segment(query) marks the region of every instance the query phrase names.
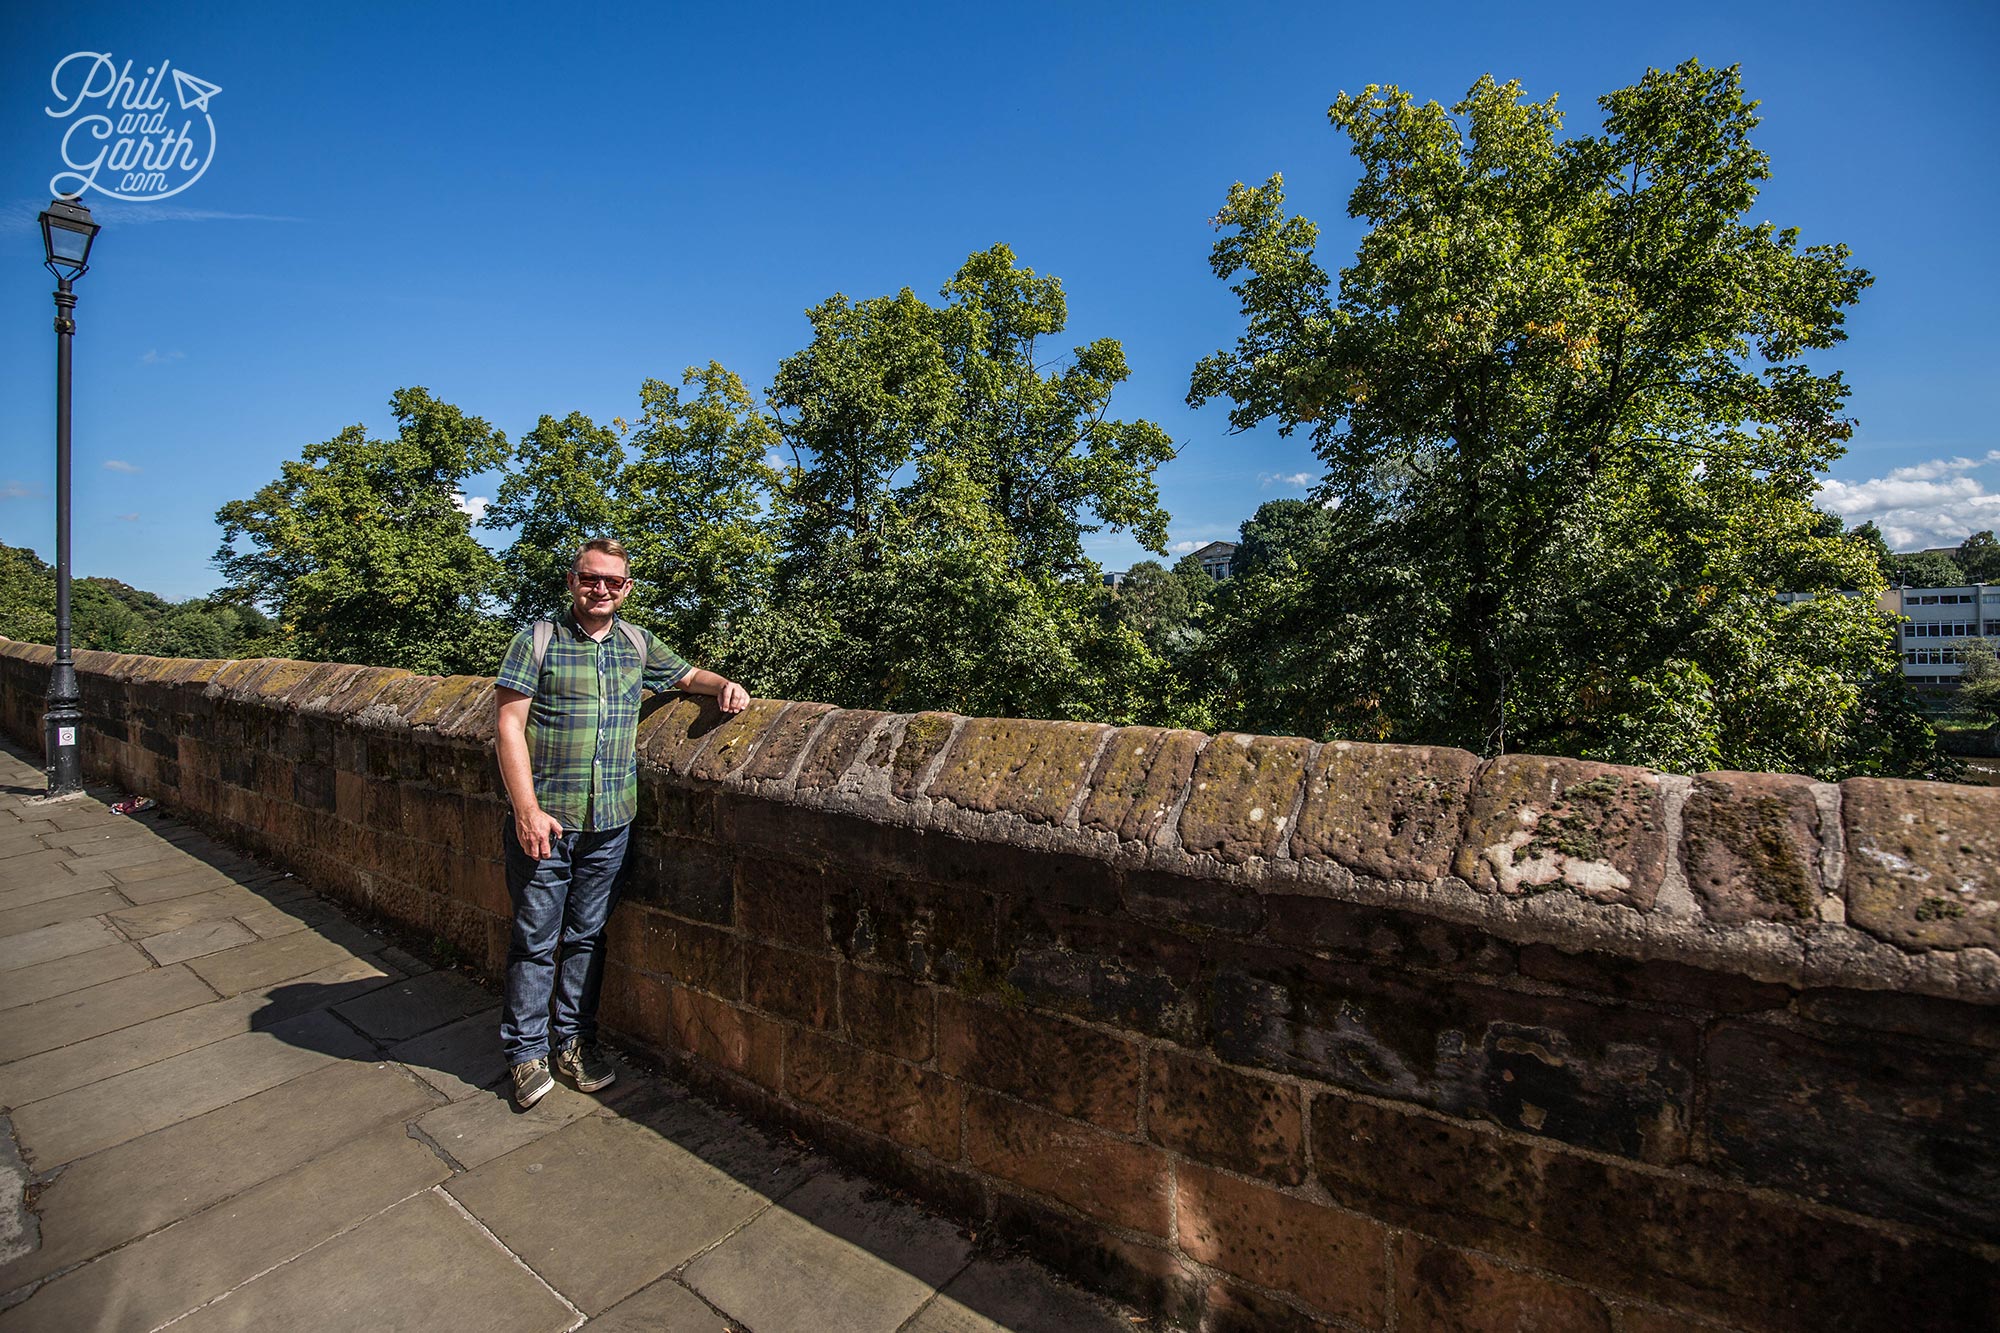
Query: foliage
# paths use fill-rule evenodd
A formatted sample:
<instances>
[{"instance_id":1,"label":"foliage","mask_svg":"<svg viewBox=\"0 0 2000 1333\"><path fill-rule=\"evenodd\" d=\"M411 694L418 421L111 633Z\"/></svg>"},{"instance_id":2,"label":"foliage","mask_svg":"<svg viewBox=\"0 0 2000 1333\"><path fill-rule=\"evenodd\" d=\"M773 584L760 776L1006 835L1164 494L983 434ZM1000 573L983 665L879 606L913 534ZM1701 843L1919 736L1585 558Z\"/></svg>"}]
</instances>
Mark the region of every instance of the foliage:
<instances>
[{"instance_id":1,"label":"foliage","mask_svg":"<svg viewBox=\"0 0 2000 1333\"><path fill-rule=\"evenodd\" d=\"M1890 582L1899 586L1919 588L1951 587L1968 583L1967 574L1952 556L1941 552L1927 551L1915 553L1892 555L1888 575Z\"/></svg>"},{"instance_id":2,"label":"foliage","mask_svg":"<svg viewBox=\"0 0 2000 1333\"><path fill-rule=\"evenodd\" d=\"M1992 530L1983 530L1969 536L1957 549L1956 561L1967 582L2000 583L2000 543Z\"/></svg>"},{"instance_id":3,"label":"foliage","mask_svg":"<svg viewBox=\"0 0 2000 1333\"><path fill-rule=\"evenodd\" d=\"M1996 660L1995 644L1984 637L1967 640L1960 647L1961 668L1957 700L1962 707L2000 716L2000 660Z\"/></svg>"},{"instance_id":4,"label":"foliage","mask_svg":"<svg viewBox=\"0 0 2000 1333\"><path fill-rule=\"evenodd\" d=\"M32 550L0 544L0 636L23 642L52 644L55 636L55 569L41 561Z\"/></svg>"},{"instance_id":5,"label":"foliage","mask_svg":"<svg viewBox=\"0 0 2000 1333\"><path fill-rule=\"evenodd\" d=\"M618 433L575 411L560 420L546 413L515 447L512 466L480 521L488 529L518 528L514 541L500 556L508 619L517 626L539 617L559 615L570 604L565 578L577 550L589 539L626 533L617 491L625 454Z\"/></svg>"},{"instance_id":6,"label":"foliage","mask_svg":"<svg viewBox=\"0 0 2000 1333\"><path fill-rule=\"evenodd\" d=\"M341 660L402 667L427 673L486 672L496 668L508 628L489 613L501 580L498 560L472 536L461 490L468 477L501 464L509 453L504 434L418 388L398 389L390 401L399 431L388 440L371 440L359 424L307 449L251 499L228 502L217 513L224 534L216 558L232 599L273 611L286 652L310 660Z\"/></svg>"},{"instance_id":7,"label":"foliage","mask_svg":"<svg viewBox=\"0 0 2000 1333\"><path fill-rule=\"evenodd\" d=\"M1928 733L1903 704L1888 628L1869 605L1830 597L1787 607L1776 591L1879 590L1864 544L1828 532L1810 503L1815 480L1850 434L1840 376L1815 373L1805 356L1841 340L1843 311L1871 281L1840 246L1800 246L1796 232L1743 221L1770 170L1748 139L1757 119L1735 71L1689 63L1603 97L1603 131L1564 138L1557 108L1483 77L1452 111L1374 86L1330 108L1363 171L1349 210L1372 227L1337 282L1318 264L1314 224L1285 212L1281 180L1230 189L1211 263L1241 299L1244 334L1195 368L1188 401L1229 398L1231 427L1306 431L1327 470L1317 499L1337 505L1309 567L1233 587L1215 634L1236 674L1223 714L1251 722L1281 713L1350 734L1458 744L1486 752L1523 747L1694 769L1735 764L1826 772L1895 771Z\"/></svg>"},{"instance_id":8,"label":"foliage","mask_svg":"<svg viewBox=\"0 0 2000 1333\"><path fill-rule=\"evenodd\" d=\"M252 610L209 599L195 599L177 604L114 579L89 576L72 581L72 643L75 648L170 657L219 658L265 655L269 620ZM52 645L55 637L55 569L39 560L33 551L0 545L0 636Z\"/></svg>"},{"instance_id":9,"label":"foliage","mask_svg":"<svg viewBox=\"0 0 2000 1333\"><path fill-rule=\"evenodd\" d=\"M766 510L779 475L767 458L778 443L777 429L736 375L713 361L683 373L682 386L696 391L684 399L680 389L650 378L641 387L641 417L629 430L638 454L619 478L620 522L637 569L646 573L625 609L685 652L705 658L720 656L744 622L767 597L776 545Z\"/></svg>"},{"instance_id":10,"label":"foliage","mask_svg":"<svg viewBox=\"0 0 2000 1333\"><path fill-rule=\"evenodd\" d=\"M767 609L740 636L740 651L762 689L857 705L1122 721L1156 714L1167 695L1162 663L1138 633L1108 612L1095 566L1082 555L1082 535L1105 527L1128 528L1153 550L1163 548L1166 522L1151 475L1172 449L1156 425L1108 419L1110 395L1129 374L1119 344L1106 338L1074 349L1066 363L1045 371L1038 342L1066 328L1066 302L1059 281L1016 266L1011 250L1000 245L970 257L933 306L909 292L856 302L837 295L810 310L813 342L781 363L769 399L792 459L774 498L780 550Z\"/></svg>"}]
</instances>

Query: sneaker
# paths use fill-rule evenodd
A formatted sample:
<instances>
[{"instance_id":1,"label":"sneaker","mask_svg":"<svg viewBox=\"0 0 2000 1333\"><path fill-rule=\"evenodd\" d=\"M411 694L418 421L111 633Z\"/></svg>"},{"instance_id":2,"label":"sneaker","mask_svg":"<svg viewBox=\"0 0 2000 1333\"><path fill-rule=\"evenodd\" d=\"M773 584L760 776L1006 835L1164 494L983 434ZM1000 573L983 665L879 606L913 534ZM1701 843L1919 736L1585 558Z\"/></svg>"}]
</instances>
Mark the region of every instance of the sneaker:
<instances>
[{"instance_id":1,"label":"sneaker","mask_svg":"<svg viewBox=\"0 0 2000 1333\"><path fill-rule=\"evenodd\" d=\"M573 1037L556 1051L554 1061L556 1070L579 1091L592 1093L615 1082L616 1072L598 1053L595 1042L586 1042L580 1037Z\"/></svg>"},{"instance_id":2,"label":"sneaker","mask_svg":"<svg viewBox=\"0 0 2000 1333\"><path fill-rule=\"evenodd\" d=\"M555 1084L550 1075L548 1061L542 1058L533 1058L511 1066L514 1099L518 1109L525 1110L532 1106L554 1088Z\"/></svg>"}]
</instances>

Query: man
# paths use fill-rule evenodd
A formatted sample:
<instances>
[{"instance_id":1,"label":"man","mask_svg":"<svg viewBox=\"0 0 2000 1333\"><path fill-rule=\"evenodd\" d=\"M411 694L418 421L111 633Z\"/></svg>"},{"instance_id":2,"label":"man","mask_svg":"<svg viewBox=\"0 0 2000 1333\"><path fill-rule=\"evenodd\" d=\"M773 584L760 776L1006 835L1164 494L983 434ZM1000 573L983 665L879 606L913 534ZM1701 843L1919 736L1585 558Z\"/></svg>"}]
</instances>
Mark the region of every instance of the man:
<instances>
[{"instance_id":1,"label":"man","mask_svg":"<svg viewBox=\"0 0 2000 1333\"><path fill-rule=\"evenodd\" d=\"M724 712L739 712L749 701L743 688L715 673L690 667L648 632L616 616L632 587L626 552L617 541L601 537L581 547L566 578L573 603L561 621L516 633L496 681L498 760L513 811L504 834L506 874L514 911L501 1031L517 1106L526 1110L554 1087L549 1063L582 1092L609 1086L616 1074L595 1051L596 1015L602 976L602 943L637 806L636 736L642 685L657 691L672 688L714 696Z\"/></svg>"}]
</instances>

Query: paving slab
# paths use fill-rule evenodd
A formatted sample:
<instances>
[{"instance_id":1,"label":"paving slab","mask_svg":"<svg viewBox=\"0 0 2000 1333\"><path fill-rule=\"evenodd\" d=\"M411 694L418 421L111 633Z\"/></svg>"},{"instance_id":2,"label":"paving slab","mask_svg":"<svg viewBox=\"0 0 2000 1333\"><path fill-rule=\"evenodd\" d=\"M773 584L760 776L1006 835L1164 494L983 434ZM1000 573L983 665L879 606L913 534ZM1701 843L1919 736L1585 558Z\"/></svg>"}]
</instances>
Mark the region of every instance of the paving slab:
<instances>
[{"instance_id":1,"label":"paving slab","mask_svg":"<svg viewBox=\"0 0 2000 1333\"><path fill-rule=\"evenodd\" d=\"M157 845L158 840L147 826L128 821L98 825L76 830L59 830L43 836L42 840L47 846L63 848L77 855L93 855L134 845Z\"/></svg>"},{"instance_id":2,"label":"paving slab","mask_svg":"<svg viewBox=\"0 0 2000 1333\"><path fill-rule=\"evenodd\" d=\"M180 929L203 921L226 920L242 912L260 909L268 904L253 892L233 884L168 899L145 902L113 912L110 917L128 937L137 940Z\"/></svg>"},{"instance_id":3,"label":"paving slab","mask_svg":"<svg viewBox=\"0 0 2000 1333\"><path fill-rule=\"evenodd\" d=\"M233 920L197 922L179 929L151 936L140 942L141 947L158 963L164 966L204 956L258 940L258 936Z\"/></svg>"},{"instance_id":4,"label":"paving slab","mask_svg":"<svg viewBox=\"0 0 2000 1333\"><path fill-rule=\"evenodd\" d=\"M328 1013L311 1013L260 1032L248 1033L15 1109L12 1120L24 1154L40 1170L77 1159L208 1112L292 1080L335 1060L371 1057L371 1046Z\"/></svg>"},{"instance_id":5,"label":"paving slab","mask_svg":"<svg viewBox=\"0 0 2000 1333\"><path fill-rule=\"evenodd\" d=\"M509 1071L499 1040L499 1007L495 1005L448 1026L388 1048L387 1057L401 1063L451 1101L457 1101L493 1086Z\"/></svg>"},{"instance_id":6,"label":"paving slab","mask_svg":"<svg viewBox=\"0 0 2000 1333\"><path fill-rule=\"evenodd\" d=\"M12 1009L0 1027L0 1062L7 1062L106 1034L214 1000L214 991L185 968L171 967L145 971Z\"/></svg>"},{"instance_id":7,"label":"paving slab","mask_svg":"<svg viewBox=\"0 0 2000 1333\"><path fill-rule=\"evenodd\" d=\"M445 1187L533 1269L586 1314L597 1314L652 1282L769 1205L760 1196L649 1129L621 1118L591 1116L454 1179Z\"/></svg>"},{"instance_id":8,"label":"paving slab","mask_svg":"<svg viewBox=\"0 0 2000 1333\"><path fill-rule=\"evenodd\" d=\"M236 919L261 937L269 938L344 919L336 905L316 897L303 896L283 902L266 901L259 907L236 914ZM265 889L259 889L259 897L264 896Z\"/></svg>"},{"instance_id":9,"label":"paving slab","mask_svg":"<svg viewBox=\"0 0 2000 1333\"><path fill-rule=\"evenodd\" d=\"M477 1329L484 1333L556 1333L576 1323L575 1313L433 1190L398 1205L234 1291L173 1326L181 1333L263 1333L275 1329L312 1329L316 1333L430 1333L443 1329Z\"/></svg>"},{"instance_id":10,"label":"paving slab","mask_svg":"<svg viewBox=\"0 0 2000 1333\"><path fill-rule=\"evenodd\" d=\"M36 1291L30 1299L0 1315L0 1333L68 1333L72 1330L152 1329L445 1179L450 1168L399 1124L391 1122L271 1180L68 1273Z\"/></svg>"},{"instance_id":11,"label":"paving slab","mask_svg":"<svg viewBox=\"0 0 2000 1333\"><path fill-rule=\"evenodd\" d=\"M121 843L101 851L65 854L67 864L72 871L80 875L95 871L111 871L140 865L151 866L162 863L181 863L190 870L200 864L197 859L154 838Z\"/></svg>"},{"instance_id":12,"label":"paving slab","mask_svg":"<svg viewBox=\"0 0 2000 1333\"><path fill-rule=\"evenodd\" d=\"M635 1090L630 1100L618 1106L618 1113L666 1139L771 1201L790 1194L812 1175L827 1168L824 1160L799 1147L793 1140L765 1132L737 1116L704 1103L681 1088L651 1080L634 1080Z\"/></svg>"},{"instance_id":13,"label":"paving slab","mask_svg":"<svg viewBox=\"0 0 2000 1333\"><path fill-rule=\"evenodd\" d=\"M379 989L362 998L339 1005L336 1012L359 1029L385 1043L398 1042L428 1032L496 1004L493 995L469 979L451 973L434 971Z\"/></svg>"},{"instance_id":14,"label":"paving slab","mask_svg":"<svg viewBox=\"0 0 2000 1333\"><path fill-rule=\"evenodd\" d=\"M312 930L243 945L195 960L186 964L222 995L227 996L311 973L371 950L353 949Z\"/></svg>"},{"instance_id":15,"label":"paving slab","mask_svg":"<svg viewBox=\"0 0 2000 1333\"><path fill-rule=\"evenodd\" d=\"M83 874L72 872L57 852L42 852L12 858L0 864L0 910L8 910L74 894L112 886L112 880L102 872Z\"/></svg>"},{"instance_id":16,"label":"paving slab","mask_svg":"<svg viewBox=\"0 0 2000 1333\"><path fill-rule=\"evenodd\" d=\"M850 1333L893 1333L970 1260L971 1244L951 1223L885 1197L879 1188L850 1176L822 1173L687 1267L683 1280L694 1292L759 1333L819 1333L830 1328Z\"/></svg>"},{"instance_id":17,"label":"paving slab","mask_svg":"<svg viewBox=\"0 0 2000 1333\"><path fill-rule=\"evenodd\" d=\"M525 1112L516 1112L505 1093L483 1092L429 1112L416 1122L418 1127L461 1164L472 1169L542 1139L572 1123L603 1109L595 1095L581 1094L561 1084Z\"/></svg>"},{"instance_id":18,"label":"paving slab","mask_svg":"<svg viewBox=\"0 0 2000 1333\"><path fill-rule=\"evenodd\" d=\"M8 971L69 957L120 942L121 936L106 923L91 917L57 923L0 940L0 971Z\"/></svg>"},{"instance_id":19,"label":"paving slab","mask_svg":"<svg viewBox=\"0 0 2000 1333\"><path fill-rule=\"evenodd\" d=\"M0 911L0 936L10 936L69 920L98 916L130 906L128 901L114 889L105 888L81 892L21 907Z\"/></svg>"},{"instance_id":20,"label":"paving slab","mask_svg":"<svg viewBox=\"0 0 2000 1333\"><path fill-rule=\"evenodd\" d=\"M593 1333L732 1333L736 1326L671 1278L662 1278L589 1321L586 1327Z\"/></svg>"},{"instance_id":21,"label":"paving slab","mask_svg":"<svg viewBox=\"0 0 2000 1333\"><path fill-rule=\"evenodd\" d=\"M900 1333L1134 1333L1130 1316L1100 1299L1056 1280L1038 1265L1024 1259L977 1259L941 1290Z\"/></svg>"},{"instance_id":22,"label":"paving slab","mask_svg":"<svg viewBox=\"0 0 2000 1333\"><path fill-rule=\"evenodd\" d=\"M0 1267L0 1292L9 1291L147 1234L305 1162L388 1121L399 1122L436 1103L436 1094L395 1065L337 1061L302 1078L75 1162L46 1186L36 1201L43 1240L41 1249Z\"/></svg>"},{"instance_id":23,"label":"paving slab","mask_svg":"<svg viewBox=\"0 0 2000 1333\"><path fill-rule=\"evenodd\" d=\"M240 1034L264 1028L364 992L396 978L370 959L356 959L299 980L221 1000L182 967L141 974L106 986L119 986L149 978L172 974L188 978L201 988L204 1003L0 1066L0 1105L20 1105L110 1078Z\"/></svg>"},{"instance_id":24,"label":"paving slab","mask_svg":"<svg viewBox=\"0 0 2000 1333\"><path fill-rule=\"evenodd\" d=\"M121 942L84 953L0 974L0 1010L12 1009L51 997L79 990L151 968L152 961L137 946ZM0 1026L12 1019L0 1016Z\"/></svg>"},{"instance_id":25,"label":"paving slab","mask_svg":"<svg viewBox=\"0 0 2000 1333\"><path fill-rule=\"evenodd\" d=\"M208 881L189 891L228 886L239 882L238 877L197 857L191 858L178 851L173 851L157 862L117 868L109 874L136 902L178 895L166 886L169 881Z\"/></svg>"}]
</instances>

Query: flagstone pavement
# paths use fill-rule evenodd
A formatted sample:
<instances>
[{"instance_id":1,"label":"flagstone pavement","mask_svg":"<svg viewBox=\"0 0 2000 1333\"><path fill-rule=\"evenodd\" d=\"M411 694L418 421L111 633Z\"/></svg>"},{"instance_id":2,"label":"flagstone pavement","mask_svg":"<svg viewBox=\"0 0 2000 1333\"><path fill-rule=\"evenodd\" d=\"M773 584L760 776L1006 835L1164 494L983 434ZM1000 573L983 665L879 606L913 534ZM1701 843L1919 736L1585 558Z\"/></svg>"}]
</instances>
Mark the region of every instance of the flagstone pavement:
<instances>
[{"instance_id":1,"label":"flagstone pavement","mask_svg":"<svg viewBox=\"0 0 2000 1333\"><path fill-rule=\"evenodd\" d=\"M42 770L13 747L0 747L0 1154L0 1330L450 1330L741 1330L754 1333L954 1333L1129 1330L1149 1324L1062 1284L1026 1260L986 1251L958 1227L848 1175L788 1136L773 1137L626 1063L617 1085L595 1098L561 1087L524 1114L503 1097L495 996L467 977L428 964L351 920L307 887L154 810L126 818L108 809L109 791L45 803Z\"/></svg>"}]
</instances>

